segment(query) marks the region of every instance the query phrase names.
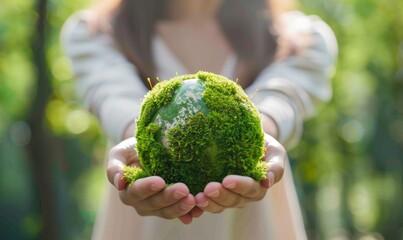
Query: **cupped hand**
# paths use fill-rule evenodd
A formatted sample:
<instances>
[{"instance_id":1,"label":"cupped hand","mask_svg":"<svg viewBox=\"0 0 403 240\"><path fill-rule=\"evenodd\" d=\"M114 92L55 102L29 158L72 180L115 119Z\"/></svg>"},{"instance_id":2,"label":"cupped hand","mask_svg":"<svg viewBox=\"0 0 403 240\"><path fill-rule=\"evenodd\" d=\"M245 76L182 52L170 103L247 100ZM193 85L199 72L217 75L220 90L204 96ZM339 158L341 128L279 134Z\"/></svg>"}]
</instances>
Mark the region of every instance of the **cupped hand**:
<instances>
[{"instance_id":1,"label":"cupped hand","mask_svg":"<svg viewBox=\"0 0 403 240\"><path fill-rule=\"evenodd\" d=\"M269 135L265 134L266 147L266 151L262 161L266 161L269 166L267 177L265 180L258 182L249 177L234 175L227 176L223 179L222 183L214 182L207 184L203 192L196 195L196 204L201 210L213 213L217 213L221 212L227 208L239 208L243 207L249 202L261 200L265 195L268 189L276 183L282 178L284 171L284 167L287 156L285 149L279 142Z\"/></svg>"},{"instance_id":2,"label":"cupped hand","mask_svg":"<svg viewBox=\"0 0 403 240\"><path fill-rule=\"evenodd\" d=\"M153 176L136 180L130 187L123 178L123 169L124 165L141 166L135 149L136 142L135 138L129 138L114 146L109 152L108 158L107 173L109 181L119 190L120 199L125 205L133 206L139 215L144 216L158 216L167 219L179 218L185 224L191 223L194 217L199 217L203 211L196 207L196 199L189 191L188 187L182 183L177 183L165 188L165 182L161 177Z\"/></svg>"}]
</instances>

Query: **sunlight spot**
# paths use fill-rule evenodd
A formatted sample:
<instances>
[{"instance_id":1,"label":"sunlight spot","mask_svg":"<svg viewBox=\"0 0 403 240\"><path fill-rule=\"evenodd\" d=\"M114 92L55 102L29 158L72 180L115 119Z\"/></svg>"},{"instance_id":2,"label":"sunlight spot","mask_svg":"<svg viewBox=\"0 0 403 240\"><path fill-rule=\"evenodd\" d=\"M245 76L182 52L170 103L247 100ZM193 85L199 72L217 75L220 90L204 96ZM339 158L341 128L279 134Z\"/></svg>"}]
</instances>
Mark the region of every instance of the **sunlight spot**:
<instances>
[{"instance_id":1,"label":"sunlight spot","mask_svg":"<svg viewBox=\"0 0 403 240\"><path fill-rule=\"evenodd\" d=\"M345 122L339 129L339 133L343 139L347 142L352 143L356 143L362 140L364 136L365 130L363 126L359 121L355 120L352 119Z\"/></svg>"},{"instance_id":2,"label":"sunlight spot","mask_svg":"<svg viewBox=\"0 0 403 240\"><path fill-rule=\"evenodd\" d=\"M327 211L330 210L335 210L339 208L340 206L340 200L341 192L338 186L334 185L330 185L325 187L321 189L320 190L317 195L317 203L320 208Z\"/></svg>"},{"instance_id":3,"label":"sunlight spot","mask_svg":"<svg viewBox=\"0 0 403 240\"><path fill-rule=\"evenodd\" d=\"M90 123L90 119L87 112L83 110L78 109L71 112L68 115L65 123L68 130L69 131L74 134L80 134L86 131L89 127Z\"/></svg>"},{"instance_id":4,"label":"sunlight spot","mask_svg":"<svg viewBox=\"0 0 403 240\"><path fill-rule=\"evenodd\" d=\"M377 207L374 202L375 198L371 192L367 184L361 183L356 183L350 190L347 199L348 207L352 214L355 227L359 230L365 232L373 228L377 220L378 211Z\"/></svg>"},{"instance_id":5,"label":"sunlight spot","mask_svg":"<svg viewBox=\"0 0 403 240\"><path fill-rule=\"evenodd\" d=\"M70 63L67 57L60 57L62 58L58 58L51 66L51 71L54 77L59 81L64 81L68 80L72 78L71 67Z\"/></svg>"}]
</instances>

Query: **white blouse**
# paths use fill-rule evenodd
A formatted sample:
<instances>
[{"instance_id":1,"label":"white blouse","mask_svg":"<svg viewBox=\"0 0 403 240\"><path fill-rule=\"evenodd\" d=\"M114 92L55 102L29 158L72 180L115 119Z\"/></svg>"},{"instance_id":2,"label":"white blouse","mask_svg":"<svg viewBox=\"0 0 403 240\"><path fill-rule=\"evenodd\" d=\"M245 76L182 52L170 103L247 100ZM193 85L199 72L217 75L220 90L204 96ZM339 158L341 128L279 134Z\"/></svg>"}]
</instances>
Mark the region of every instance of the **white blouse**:
<instances>
[{"instance_id":1,"label":"white blouse","mask_svg":"<svg viewBox=\"0 0 403 240\"><path fill-rule=\"evenodd\" d=\"M287 165L283 179L272 187L263 200L249 204L244 209L228 209L220 214L205 214L190 225L184 225L177 220L167 220L155 217L141 217L136 214L135 210L121 203L116 190L110 185L102 208L99 214L94 232L94 239L220 239L306 239L302 218L289 166ZM248 95L259 89L252 100L261 112L273 118L279 128L279 141L288 148L294 146L301 136L303 120L314 115L318 104L329 100L331 96L330 76L332 72L337 51L336 40L330 28L317 17L306 16L299 12L291 12L284 15L284 21L291 31L309 36L310 41L300 55L290 56L272 64L262 71L253 83L245 90ZM91 11L81 11L70 17L63 27L61 39L65 51L72 63L77 84L78 93L90 111L97 117L110 140L115 143L121 141L125 128L138 116L143 96L148 92L138 75L136 67L129 63L116 46L113 39L108 33L92 32L88 29L87 22L92 16ZM160 79L168 79L177 74L186 74L187 70L169 49L161 38L157 36L153 40L152 50L156 61L157 72ZM235 55L228 58L220 74L232 79L237 59Z\"/></svg>"},{"instance_id":2,"label":"white blouse","mask_svg":"<svg viewBox=\"0 0 403 240\"><path fill-rule=\"evenodd\" d=\"M171 50L164 41L162 38L157 35L152 39L152 50L153 58L156 62L157 76L161 79L169 79L177 75L189 74L190 73L182 63ZM226 60L221 71L216 74L219 74L225 76L230 79L233 79L233 75L235 71L237 64L237 58L235 54L231 54Z\"/></svg>"}]
</instances>

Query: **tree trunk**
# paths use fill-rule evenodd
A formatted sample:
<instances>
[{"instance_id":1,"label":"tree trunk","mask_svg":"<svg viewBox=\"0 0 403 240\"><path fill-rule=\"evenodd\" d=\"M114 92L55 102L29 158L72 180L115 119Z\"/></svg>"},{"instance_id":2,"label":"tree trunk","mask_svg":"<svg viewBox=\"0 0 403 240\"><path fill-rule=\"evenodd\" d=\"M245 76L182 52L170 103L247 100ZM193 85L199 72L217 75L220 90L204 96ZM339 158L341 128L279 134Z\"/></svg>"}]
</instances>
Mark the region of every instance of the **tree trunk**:
<instances>
[{"instance_id":1,"label":"tree trunk","mask_svg":"<svg viewBox=\"0 0 403 240\"><path fill-rule=\"evenodd\" d=\"M61 141L50 135L48 133L44 125L44 115L47 101L52 92L50 80L47 73L46 53L46 47L47 9L47 0L36 0L36 10L38 14L36 25L36 29L33 29L32 40L32 59L36 73L36 89L29 116L28 121L32 131L32 138L30 142L27 146L27 152L34 178L34 184L39 200L39 207L42 223L42 227L40 239L60 239L60 233L57 206L56 182L53 176L57 150L60 149Z\"/></svg>"}]
</instances>

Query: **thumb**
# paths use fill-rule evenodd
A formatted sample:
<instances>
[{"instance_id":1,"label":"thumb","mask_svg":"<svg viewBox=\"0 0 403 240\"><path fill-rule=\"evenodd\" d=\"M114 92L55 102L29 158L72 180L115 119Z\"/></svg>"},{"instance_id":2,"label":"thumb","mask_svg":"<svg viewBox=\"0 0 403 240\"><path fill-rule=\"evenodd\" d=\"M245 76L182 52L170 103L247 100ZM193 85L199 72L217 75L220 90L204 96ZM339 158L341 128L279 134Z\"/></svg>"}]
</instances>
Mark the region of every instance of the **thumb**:
<instances>
[{"instance_id":1,"label":"thumb","mask_svg":"<svg viewBox=\"0 0 403 240\"><path fill-rule=\"evenodd\" d=\"M269 135L265 135L266 145L266 149L265 158L269 167L268 173L267 175L268 177L264 185L268 185L269 188L274 184L281 180L283 176L284 172L284 168L285 162L287 158L287 154L285 148L275 139Z\"/></svg>"},{"instance_id":2,"label":"thumb","mask_svg":"<svg viewBox=\"0 0 403 240\"><path fill-rule=\"evenodd\" d=\"M126 187L126 183L124 179L123 178L123 170L124 164L118 159L111 158L113 159L108 159L107 176L110 183L114 185L117 190L122 190Z\"/></svg>"},{"instance_id":3,"label":"thumb","mask_svg":"<svg viewBox=\"0 0 403 240\"><path fill-rule=\"evenodd\" d=\"M108 156L107 171L107 175L109 182L115 186L117 190L122 190L126 187L127 183L123 178L123 170L124 166L129 165L136 161L137 155L134 149L136 144L135 138L130 138L121 142L113 147L109 152Z\"/></svg>"}]
</instances>

